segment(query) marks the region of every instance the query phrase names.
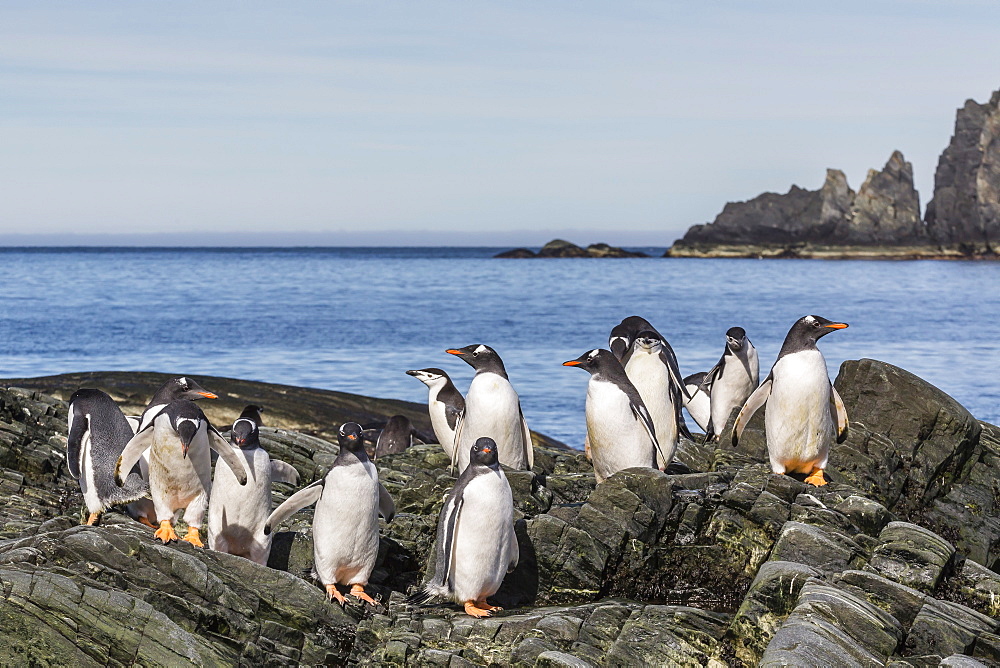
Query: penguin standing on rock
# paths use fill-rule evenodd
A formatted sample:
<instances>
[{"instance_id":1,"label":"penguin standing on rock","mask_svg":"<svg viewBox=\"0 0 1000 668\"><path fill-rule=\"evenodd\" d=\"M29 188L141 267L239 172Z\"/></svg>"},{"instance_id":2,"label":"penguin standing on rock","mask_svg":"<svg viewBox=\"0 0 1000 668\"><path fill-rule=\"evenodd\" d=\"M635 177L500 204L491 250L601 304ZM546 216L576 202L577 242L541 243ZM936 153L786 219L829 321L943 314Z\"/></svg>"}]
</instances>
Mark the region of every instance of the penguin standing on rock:
<instances>
[{"instance_id":1,"label":"penguin standing on rock","mask_svg":"<svg viewBox=\"0 0 1000 668\"><path fill-rule=\"evenodd\" d=\"M652 419L660 449L657 454L657 464L662 471L669 464L677 446L680 434L690 437L681 412L685 391L672 349L655 330L647 330L638 334L633 340L623 362L625 373L638 392Z\"/></svg>"},{"instance_id":2,"label":"penguin standing on rock","mask_svg":"<svg viewBox=\"0 0 1000 668\"><path fill-rule=\"evenodd\" d=\"M418 370L407 370L407 374L416 378L428 387L428 411L435 436L454 465L456 461L455 450L455 431L465 409L465 400L446 372L437 368L426 368Z\"/></svg>"},{"instance_id":3,"label":"penguin standing on rock","mask_svg":"<svg viewBox=\"0 0 1000 668\"><path fill-rule=\"evenodd\" d=\"M148 495L149 491L137 467L131 469L122 486L115 483L115 468L116 462L132 436L132 430L125 416L110 396L98 389L80 389L73 394L69 403L69 426L67 444L67 462L70 473L78 479L89 513L86 525L95 525L104 511L110 506L127 504Z\"/></svg>"},{"instance_id":4,"label":"penguin standing on rock","mask_svg":"<svg viewBox=\"0 0 1000 668\"><path fill-rule=\"evenodd\" d=\"M140 418L136 432L143 430L149 425L159 412L163 410L169 404L176 400L185 399L195 401L203 398L218 399L217 395L206 390L192 379L187 377L178 377L166 381L155 393Z\"/></svg>"},{"instance_id":5,"label":"penguin standing on rock","mask_svg":"<svg viewBox=\"0 0 1000 668\"><path fill-rule=\"evenodd\" d=\"M494 350L487 345L475 344L459 349L448 349L446 352L460 357L477 371L466 395L466 408L456 430L457 471L463 471L468 464L468 458L471 447L480 437L488 436L496 441L500 463L518 470L530 470L533 465L533 448L529 430L523 416L517 394L510 383L502 360Z\"/></svg>"},{"instance_id":6,"label":"penguin standing on rock","mask_svg":"<svg viewBox=\"0 0 1000 668\"><path fill-rule=\"evenodd\" d=\"M233 471L224 460L217 461L208 509L208 544L210 549L244 557L265 566L271 549L272 536L263 532L266 520L272 509L271 487L273 482L298 483L298 473L291 465L279 460L272 460L260 444L259 431L262 421L259 407L252 405L246 407L233 425L230 435L230 442L238 456L242 457L250 476L246 485L240 485Z\"/></svg>"},{"instance_id":7,"label":"penguin standing on rock","mask_svg":"<svg viewBox=\"0 0 1000 668\"><path fill-rule=\"evenodd\" d=\"M511 488L498 460L496 443L491 438L481 437L470 449L469 462L446 499L439 518L435 544L435 574L422 590L409 599L411 603L421 603L436 597L449 599L463 605L466 613L475 617L486 617L503 608L490 605L486 599L498 591L506 574L518 566L519 550L513 524L513 504Z\"/></svg>"},{"instance_id":8,"label":"penguin standing on rock","mask_svg":"<svg viewBox=\"0 0 1000 668\"><path fill-rule=\"evenodd\" d=\"M721 359L705 376L699 389L710 396L710 420L706 430L707 439L718 440L720 431L724 428L733 410L741 407L749 396L759 386L759 362L756 349L747 337L743 327L731 327L726 334L726 344Z\"/></svg>"},{"instance_id":9,"label":"penguin standing on rock","mask_svg":"<svg viewBox=\"0 0 1000 668\"><path fill-rule=\"evenodd\" d=\"M247 475L243 460L210 424L200 409L193 401L183 399L172 402L157 412L154 418L130 440L119 458L115 471L116 480L121 484L121 472L130 470L148 449L150 492L159 524L155 537L166 543L178 538L173 526L174 518L184 509L184 519L189 528L183 539L198 547L203 547L200 533L212 486L212 477L210 449L214 449L235 474L239 485L246 485Z\"/></svg>"},{"instance_id":10,"label":"penguin standing on rock","mask_svg":"<svg viewBox=\"0 0 1000 668\"><path fill-rule=\"evenodd\" d=\"M338 590L338 585L351 585L350 595L376 605L376 601L365 592L365 586L375 565L379 542L378 514L390 522L396 512L392 498L379 482L377 470L365 451L361 425L349 421L340 427L338 437L340 450L330 470L324 478L295 493L270 514L265 523L264 533L268 535L287 518L306 506L316 503L313 522L314 568L329 597L345 605L347 598Z\"/></svg>"},{"instance_id":11,"label":"penguin standing on rock","mask_svg":"<svg viewBox=\"0 0 1000 668\"><path fill-rule=\"evenodd\" d=\"M848 324L831 321L816 315L807 315L798 320L788 332L776 361L766 379L748 398L736 419L732 438L734 447L754 412L766 403L765 430L770 462L774 474L807 473L806 482L818 486L826 484L823 472L826 467L830 448L835 439L840 444L847 438L848 416L839 394L830 382L824 357L815 344L818 339L835 330L847 328Z\"/></svg>"},{"instance_id":12,"label":"penguin standing on rock","mask_svg":"<svg viewBox=\"0 0 1000 668\"><path fill-rule=\"evenodd\" d=\"M639 393L626 374L621 364L609 350L595 349L562 365L579 367L591 373L585 409L588 437L596 480L600 483L618 471L633 467L656 467L657 454L665 461L671 461L660 449L653 421Z\"/></svg>"}]
</instances>

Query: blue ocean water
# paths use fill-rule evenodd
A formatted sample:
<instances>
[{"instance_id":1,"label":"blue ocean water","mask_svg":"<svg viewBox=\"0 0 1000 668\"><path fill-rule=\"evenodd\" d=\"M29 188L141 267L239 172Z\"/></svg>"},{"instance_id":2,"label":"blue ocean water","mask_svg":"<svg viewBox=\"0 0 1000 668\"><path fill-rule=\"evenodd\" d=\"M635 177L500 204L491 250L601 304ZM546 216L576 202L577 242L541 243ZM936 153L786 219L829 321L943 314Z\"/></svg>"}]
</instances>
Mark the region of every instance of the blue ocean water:
<instances>
[{"instance_id":1,"label":"blue ocean water","mask_svg":"<svg viewBox=\"0 0 1000 668\"><path fill-rule=\"evenodd\" d=\"M560 364L594 347L606 347L609 329L627 315L639 314L651 321L672 343L684 374L709 369L721 354L726 329L742 325L760 352L762 376L766 374L791 323L809 312L852 325L821 340L832 377L844 359L871 357L904 367L947 391L981 419L1000 423L1000 356L997 333L1000 310L1000 264L952 262L646 259L498 260L493 248L400 248L254 249L7 249L0 251L0 377L18 377L91 370L153 370L189 375L217 375L323 388L425 402L425 387L403 371L435 365L449 371L463 393L472 377L471 368L444 349L485 342L501 353L530 427L578 447L583 443L587 373Z\"/></svg>"}]
</instances>

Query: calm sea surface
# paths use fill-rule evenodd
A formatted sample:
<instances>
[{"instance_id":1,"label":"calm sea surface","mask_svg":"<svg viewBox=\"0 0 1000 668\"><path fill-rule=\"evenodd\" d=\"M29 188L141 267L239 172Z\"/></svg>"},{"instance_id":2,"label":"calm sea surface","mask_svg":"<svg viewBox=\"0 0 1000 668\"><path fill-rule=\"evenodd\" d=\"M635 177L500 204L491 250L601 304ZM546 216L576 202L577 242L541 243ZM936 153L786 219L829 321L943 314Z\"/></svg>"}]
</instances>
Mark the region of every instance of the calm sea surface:
<instances>
[{"instance_id":1,"label":"calm sea surface","mask_svg":"<svg viewBox=\"0 0 1000 668\"><path fill-rule=\"evenodd\" d=\"M871 357L904 367L947 391L981 419L1000 423L1000 263L755 260L619 259L492 260L496 248L346 249L10 249L0 250L0 376L15 377L92 370L150 370L192 375L220 375L425 402L426 388L403 371L432 365L446 369L464 393L472 376L471 368L443 350L475 343L488 343L502 355L530 427L578 447L582 444L587 373L560 365L589 349L607 346L608 330L626 316L638 313L653 323L675 348L684 375L708 369L721 354L726 329L742 325L761 354L762 377L766 374L791 323L810 312L852 325L820 341L833 377L844 359Z\"/></svg>"}]
</instances>

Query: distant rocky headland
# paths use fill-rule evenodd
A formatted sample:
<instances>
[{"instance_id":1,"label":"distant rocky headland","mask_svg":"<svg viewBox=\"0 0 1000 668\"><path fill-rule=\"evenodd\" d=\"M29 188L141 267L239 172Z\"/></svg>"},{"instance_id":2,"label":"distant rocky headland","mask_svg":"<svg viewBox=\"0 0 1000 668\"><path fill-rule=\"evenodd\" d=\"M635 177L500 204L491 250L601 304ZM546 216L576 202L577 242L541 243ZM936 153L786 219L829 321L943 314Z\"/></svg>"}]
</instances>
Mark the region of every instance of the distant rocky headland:
<instances>
[{"instance_id":1,"label":"distant rocky headland","mask_svg":"<svg viewBox=\"0 0 1000 668\"><path fill-rule=\"evenodd\" d=\"M556 239L549 242L537 253L527 248L518 248L499 253L494 257L501 258L536 258L601 258L605 257L620 258L649 257L646 253L629 251L603 243L592 244L585 248L561 239Z\"/></svg>"},{"instance_id":2,"label":"distant rocky headland","mask_svg":"<svg viewBox=\"0 0 1000 668\"><path fill-rule=\"evenodd\" d=\"M692 226L664 255L668 257L793 257L838 258L998 258L1000 235L1000 91L996 91L985 105L970 99L957 112L954 135L938 161L933 197L921 219L919 196L913 181L913 168L900 151L893 152L882 171L871 169L857 193L851 189L842 170L828 169L824 185L818 190L807 190L794 185L786 194L764 193L748 201L728 203L712 223Z\"/></svg>"}]
</instances>

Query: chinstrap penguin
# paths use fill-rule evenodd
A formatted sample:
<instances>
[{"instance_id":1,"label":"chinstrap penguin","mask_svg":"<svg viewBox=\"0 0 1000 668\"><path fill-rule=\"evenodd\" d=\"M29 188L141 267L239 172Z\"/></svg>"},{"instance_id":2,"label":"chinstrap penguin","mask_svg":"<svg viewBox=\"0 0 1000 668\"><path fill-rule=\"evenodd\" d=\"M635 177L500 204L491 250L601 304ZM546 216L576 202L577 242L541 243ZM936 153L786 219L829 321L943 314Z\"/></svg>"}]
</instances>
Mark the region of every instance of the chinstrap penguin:
<instances>
[{"instance_id":1,"label":"chinstrap penguin","mask_svg":"<svg viewBox=\"0 0 1000 668\"><path fill-rule=\"evenodd\" d=\"M626 375L638 392L653 421L656 438L660 447L657 456L657 464L662 471L670 463L677 446L680 434L690 437L681 412L685 391L675 357L668 343L655 330L646 330L638 334L633 340L625 356L624 369Z\"/></svg>"},{"instance_id":2,"label":"chinstrap penguin","mask_svg":"<svg viewBox=\"0 0 1000 668\"><path fill-rule=\"evenodd\" d=\"M646 320L638 316L628 316L612 329L609 335L609 348L616 358L624 365L623 359L632 343L638 334L645 331L655 331L655 328Z\"/></svg>"},{"instance_id":3,"label":"chinstrap penguin","mask_svg":"<svg viewBox=\"0 0 1000 668\"><path fill-rule=\"evenodd\" d=\"M280 460L271 460L267 452L261 447L259 432L262 421L259 406L250 405L245 408L232 427L229 440L236 453L242 458L249 475L246 485L241 485L227 463L221 458L216 464L208 511L208 545L210 549L244 557L265 566L271 550L272 535L263 533L264 525L272 509L271 487L273 482L297 484L299 476L294 467Z\"/></svg>"},{"instance_id":4,"label":"chinstrap penguin","mask_svg":"<svg viewBox=\"0 0 1000 668\"><path fill-rule=\"evenodd\" d=\"M172 402L160 410L153 419L130 440L119 458L115 471L116 480L121 484L121 472L130 470L148 449L150 493L159 523L155 537L166 543L178 538L172 525L182 509L189 528L183 540L203 548L200 533L212 486L212 477L210 449L214 449L235 474L240 485L246 484L247 476L243 459L209 422L200 409L193 401L182 399Z\"/></svg>"},{"instance_id":5,"label":"chinstrap penguin","mask_svg":"<svg viewBox=\"0 0 1000 668\"><path fill-rule=\"evenodd\" d=\"M459 421L465 409L465 400L446 372L437 368L427 368L416 370L407 370L407 374L416 378L428 387L428 411L436 438L454 464L456 463L455 448L455 432Z\"/></svg>"},{"instance_id":6,"label":"chinstrap penguin","mask_svg":"<svg viewBox=\"0 0 1000 668\"><path fill-rule=\"evenodd\" d=\"M726 334L726 342L723 354L718 363L707 373L700 386L699 390L710 396L710 420L706 430L706 439L717 440L733 411L742 407L746 400L759 385L759 364L757 352L742 327L731 327Z\"/></svg>"},{"instance_id":7,"label":"chinstrap penguin","mask_svg":"<svg viewBox=\"0 0 1000 668\"><path fill-rule=\"evenodd\" d=\"M374 566L378 552L379 538L378 514L383 515L388 522L392 520L395 510L391 497L378 480L378 474L364 447L361 425L349 421L340 427L338 435L340 451L331 468L324 478L295 493L271 513L264 525L264 533L269 534L286 519L299 510L316 502L313 521L314 571L330 597L345 605L346 599L336 585L351 585L350 594L375 606L376 602L364 590Z\"/></svg>"},{"instance_id":8,"label":"chinstrap penguin","mask_svg":"<svg viewBox=\"0 0 1000 668\"><path fill-rule=\"evenodd\" d=\"M80 389L73 394L69 402L67 450L67 464L70 472L79 482L89 514L86 524L93 525L98 522L102 513L111 506L131 503L148 495L149 490L137 466L131 469L122 487L115 482L115 468L117 461L133 434L128 421L113 399L105 393L96 389Z\"/></svg>"},{"instance_id":9,"label":"chinstrap penguin","mask_svg":"<svg viewBox=\"0 0 1000 668\"><path fill-rule=\"evenodd\" d=\"M513 523L513 504L511 488L499 464L496 444L491 438L481 437L470 449L469 462L446 499L439 518L435 544L435 572L431 580L408 600L414 603L421 603L435 597L449 599L464 606L465 612L473 617L485 617L502 608L488 604L487 599L498 591L505 576L518 565L519 549Z\"/></svg>"},{"instance_id":10,"label":"chinstrap penguin","mask_svg":"<svg viewBox=\"0 0 1000 668\"><path fill-rule=\"evenodd\" d=\"M848 419L843 402L829 379L824 357L815 344L818 339L834 330L846 328L848 324L835 322L812 314L798 320L788 332L776 361L766 379L748 398L736 419L732 439L734 446L753 414L766 403L765 422L766 439L772 471L777 474L792 473L807 473L806 482L818 486L827 484L822 473L826 467L830 448L834 441L843 442L847 435Z\"/></svg>"},{"instance_id":11,"label":"chinstrap penguin","mask_svg":"<svg viewBox=\"0 0 1000 668\"><path fill-rule=\"evenodd\" d=\"M596 480L600 483L618 471L633 467L655 467L658 453L664 461L670 461L660 450L653 421L639 393L627 376L621 364L609 350L595 349L562 365L580 367L590 373L585 411L588 435Z\"/></svg>"},{"instance_id":12,"label":"chinstrap penguin","mask_svg":"<svg viewBox=\"0 0 1000 668\"><path fill-rule=\"evenodd\" d=\"M684 406L691 417L703 431L707 430L709 421L711 417L711 402L709 394L701 389L701 385L708 372L700 372L685 377L683 381L688 394L684 401Z\"/></svg>"},{"instance_id":13,"label":"chinstrap penguin","mask_svg":"<svg viewBox=\"0 0 1000 668\"><path fill-rule=\"evenodd\" d=\"M473 344L460 349L447 349L448 353L458 356L474 368L476 372L465 398L466 407L456 430L457 471L463 471L468 464L469 452L479 437L488 436L497 443L498 455L501 464L520 470L530 470L533 465L533 448L530 434L520 406L518 395L510 383L501 357L487 345Z\"/></svg>"}]
</instances>

